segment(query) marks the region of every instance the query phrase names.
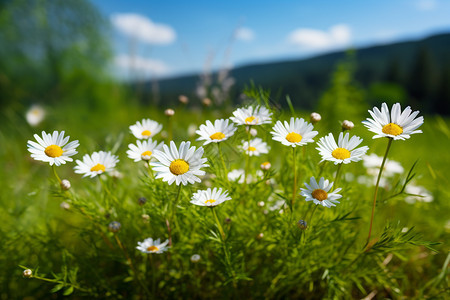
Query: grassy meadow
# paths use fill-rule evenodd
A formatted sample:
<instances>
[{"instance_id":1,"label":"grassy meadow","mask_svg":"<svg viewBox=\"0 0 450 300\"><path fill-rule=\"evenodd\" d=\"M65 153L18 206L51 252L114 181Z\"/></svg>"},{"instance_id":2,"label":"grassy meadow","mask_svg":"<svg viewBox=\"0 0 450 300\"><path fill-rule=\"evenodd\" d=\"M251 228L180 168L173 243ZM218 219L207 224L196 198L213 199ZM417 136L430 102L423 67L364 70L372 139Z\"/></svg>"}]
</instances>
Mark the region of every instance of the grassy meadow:
<instances>
[{"instance_id":1,"label":"grassy meadow","mask_svg":"<svg viewBox=\"0 0 450 300\"><path fill-rule=\"evenodd\" d=\"M448 295L449 235L450 231L449 170L450 121L440 116L424 116L423 132L403 141L394 141L388 159L401 163L404 172L384 176L379 190L371 242L366 246L376 176L367 169L361 161L343 165L337 186L342 188L340 203L330 208L305 201L300 191L313 175L335 181L337 166L330 162L319 164L321 158L316 148L318 139L332 132L336 138L342 130L339 121L326 126L327 111L319 111L323 119L313 126L319 132L312 143L297 148L294 163L291 148L273 140L271 132L276 121L299 117L309 122L311 112L277 108L255 94L239 106L206 107L176 104L174 117L164 115L164 107L142 106L133 102L97 107L61 104L47 107L45 121L33 128L24 119L25 110L2 109L0 128L0 212L3 217L0 229L0 299L58 299L64 296L74 298L146 299L159 298L240 298L371 299L445 299ZM201 182L180 187L157 179L145 161L135 162L127 157L128 144L137 142L128 127L146 117L163 124L163 130L152 138L169 145L170 135L178 147L182 141L190 141L196 148L203 145L195 131L207 120L228 119L236 108L259 103L272 111L272 123L254 126L256 133L271 148L266 155L247 157L238 147L249 138L244 126L239 126L233 136L220 143L223 154L223 162L215 142L204 146L208 166ZM33 160L27 150L27 141L43 131L49 132L62 131L80 143L74 161L55 168L59 177L70 181L72 187L68 191L62 190L48 163ZM91 178L74 173L75 160L99 150L112 152L120 158L115 171ZM231 198L213 209L190 204L193 193L208 187L220 187L228 191ZM360 136L369 152L383 157L388 138L372 139L373 134L360 123L370 114L366 113L351 120L356 125L349 134ZM170 237L167 222L169 218L172 246L164 253L143 253L136 249L137 243L149 237L164 241ZM248 183L229 179L227 175L231 170L248 168ZM408 185L421 186L429 192L425 197L408 196ZM294 164L297 174L296 195L293 203ZM262 162L271 162L269 170L260 170ZM307 228L298 224L301 219L307 222ZM120 229L111 225L114 221L120 223ZM31 276L22 272L30 268Z\"/></svg>"}]
</instances>

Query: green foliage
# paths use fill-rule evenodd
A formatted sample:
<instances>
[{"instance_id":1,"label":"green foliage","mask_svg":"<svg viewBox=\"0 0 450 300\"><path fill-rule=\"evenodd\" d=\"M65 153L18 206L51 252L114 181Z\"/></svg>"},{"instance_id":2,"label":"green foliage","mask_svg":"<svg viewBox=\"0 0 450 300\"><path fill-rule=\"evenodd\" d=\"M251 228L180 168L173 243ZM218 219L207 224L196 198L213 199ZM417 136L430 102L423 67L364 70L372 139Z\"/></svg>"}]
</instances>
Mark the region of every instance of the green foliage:
<instances>
[{"instance_id":1,"label":"green foliage","mask_svg":"<svg viewBox=\"0 0 450 300\"><path fill-rule=\"evenodd\" d=\"M126 156L127 144L134 141L127 127L146 114L164 125L168 123L161 111L152 110L136 112L131 105L122 117L111 120L109 115L81 115L79 109L49 112L49 120L40 126L50 132L56 124L81 143L77 157L95 150L111 150L121 158L118 168L124 177L81 178L71 170L74 164L58 167L60 177L69 179L73 185L69 191L61 191L47 164L30 160L25 145L35 131L23 124L23 119L11 111L3 113L8 122L2 124L0 139L0 162L5 166L0 174L0 212L3 217L0 229L0 279L2 294L8 298L32 296L36 298L49 298L52 292L58 296L123 299L144 298L306 298L311 299L362 298L373 292L380 298L443 298L448 290L448 231L443 211L448 211L450 193L441 187L448 183L446 171L450 163L442 158L448 147L443 141L448 133L448 120L426 118L423 135L415 135L410 140L395 142L391 150L392 158L411 168L381 190L375 217L374 239L368 247L364 246L368 227L373 189L350 178L367 175L360 162L343 166L339 187L343 188L341 203L330 209L307 202L299 194L291 207L293 172L292 149L272 140L270 133L273 124L257 126L258 136L271 145L270 154L251 158L249 168L252 179L247 185L226 179L227 171L245 167L245 159L237 147L248 136L243 127L239 128L235 135L221 145L225 162L223 167L217 145L211 144L204 147L209 166L201 184L183 186L178 200L178 187L156 180L145 162L135 163ZM297 150L298 189L313 175L333 179L337 166L318 163L320 159L312 144ZM230 116L225 112L203 113L180 109L173 118L175 141L194 140L196 136L189 136L186 129L194 118L197 126L207 120ZM189 203L192 193L207 186L222 187L228 190L232 199L216 207L218 223L210 208L195 206ZM167 219L174 243L168 252L147 255L136 250L137 242L149 237L165 239L169 237ZM410 204L403 201L405 188L414 179L433 191L434 202ZM269 92L249 87L247 95L263 105L270 102ZM370 140L371 133L361 131L365 145L370 145L370 152L381 153L385 143ZM286 120L293 114L271 108L276 114L275 120ZM259 165L268 160L273 165L269 171L259 174ZM111 232L107 227L113 220L121 223L121 231ZM32 278L23 278L19 266L33 270ZM321 137L329 133L320 121L315 127ZM300 229L296 223L302 219L308 222L307 230ZM202 258L197 263L190 259L193 254L199 254ZM294 115L306 118L310 113L296 111ZM148 201L141 206L137 200L144 196ZM355 126L355 134L360 135L361 126ZM99 128L106 123L107 130Z\"/></svg>"}]
</instances>

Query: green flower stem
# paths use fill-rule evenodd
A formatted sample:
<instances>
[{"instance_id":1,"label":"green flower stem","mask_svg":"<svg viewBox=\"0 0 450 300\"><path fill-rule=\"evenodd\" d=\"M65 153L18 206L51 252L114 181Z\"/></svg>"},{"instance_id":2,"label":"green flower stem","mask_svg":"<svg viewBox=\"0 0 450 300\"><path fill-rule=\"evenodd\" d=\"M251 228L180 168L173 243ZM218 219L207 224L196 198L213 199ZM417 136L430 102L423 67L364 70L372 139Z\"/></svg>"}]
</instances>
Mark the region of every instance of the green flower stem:
<instances>
[{"instance_id":1,"label":"green flower stem","mask_svg":"<svg viewBox=\"0 0 450 300\"><path fill-rule=\"evenodd\" d=\"M226 165L221 148L220 142L218 143L217 143L219 155L220 156L223 167L224 177L226 182L229 182L228 177L228 173Z\"/></svg>"},{"instance_id":2,"label":"green flower stem","mask_svg":"<svg viewBox=\"0 0 450 300\"><path fill-rule=\"evenodd\" d=\"M222 241L225 241L225 234L223 229L220 223L214 208L214 206L212 206L211 209L213 215L220 232L222 239Z\"/></svg>"},{"instance_id":3,"label":"green flower stem","mask_svg":"<svg viewBox=\"0 0 450 300\"><path fill-rule=\"evenodd\" d=\"M368 245L370 240L372 230L374 215L374 213L376 205L377 195L379 184L384 167L393 139L391 138L387 138L389 139L385 154L383 158L379 173L377 178L374 195L373 202L369 231L366 243L366 245Z\"/></svg>"},{"instance_id":4,"label":"green flower stem","mask_svg":"<svg viewBox=\"0 0 450 300\"><path fill-rule=\"evenodd\" d=\"M173 117L171 116L169 116L168 119L168 142L172 140L173 124L173 120L172 122Z\"/></svg>"},{"instance_id":5,"label":"green flower stem","mask_svg":"<svg viewBox=\"0 0 450 300\"><path fill-rule=\"evenodd\" d=\"M335 178L333 186L333 191L336 188L338 180L339 180L340 176L343 163L339 163L341 164L338 164Z\"/></svg>"},{"instance_id":6,"label":"green flower stem","mask_svg":"<svg viewBox=\"0 0 450 300\"><path fill-rule=\"evenodd\" d=\"M148 168L148 172L149 178L153 179L154 177L153 171L150 164L150 160L147 161Z\"/></svg>"},{"instance_id":7,"label":"green flower stem","mask_svg":"<svg viewBox=\"0 0 450 300\"><path fill-rule=\"evenodd\" d=\"M293 186L293 190L291 204L291 212L293 212L294 203L296 198L297 184L297 179L296 160L296 147L292 147L293 151L292 150L293 158L293 169L294 175Z\"/></svg>"},{"instance_id":8,"label":"green flower stem","mask_svg":"<svg viewBox=\"0 0 450 300\"><path fill-rule=\"evenodd\" d=\"M168 229L169 241L169 246L172 246L172 230L170 226L170 224L173 224L173 221L176 215L175 210L176 212L176 207L180 197L182 184L181 183L178 187L177 195L175 200L173 203L172 208L171 215L169 220L166 219L166 224Z\"/></svg>"},{"instance_id":9,"label":"green flower stem","mask_svg":"<svg viewBox=\"0 0 450 300\"><path fill-rule=\"evenodd\" d=\"M122 251L136 279L143 288L145 291L147 295L151 295L150 292L147 287L146 284L144 284L139 276L129 255L125 248L121 242L120 239L117 234L114 234L114 236L119 247Z\"/></svg>"},{"instance_id":10,"label":"green flower stem","mask_svg":"<svg viewBox=\"0 0 450 300\"><path fill-rule=\"evenodd\" d=\"M61 180L57 173L56 168L56 167L53 163L52 168L54 175L55 176L59 183L60 185L62 181Z\"/></svg>"},{"instance_id":11,"label":"green flower stem","mask_svg":"<svg viewBox=\"0 0 450 300\"><path fill-rule=\"evenodd\" d=\"M251 151L247 149L246 163L245 170L244 183L243 187L243 191L245 191L246 188L248 175L250 162L250 158L249 151ZM247 147L250 147L250 142L251 136L250 132L251 128L251 125L248 125L247 139L248 145ZM245 154L245 149L244 152Z\"/></svg>"},{"instance_id":12,"label":"green flower stem","mask_svg":"<svg viewBox=\"0 0 450 300\"><path fill-rule=\"evenodd\" d=\"M101 175L98 175L99 180L103 188L108 196L117 204L118 202L117 198L112 194L108 187L106 183L102 180ZM110 202L108 200L106 201L107 211L108 211L110 207ZM109 198L107 197L106 197L107 199Z\"/></svg>"}]
</instances>

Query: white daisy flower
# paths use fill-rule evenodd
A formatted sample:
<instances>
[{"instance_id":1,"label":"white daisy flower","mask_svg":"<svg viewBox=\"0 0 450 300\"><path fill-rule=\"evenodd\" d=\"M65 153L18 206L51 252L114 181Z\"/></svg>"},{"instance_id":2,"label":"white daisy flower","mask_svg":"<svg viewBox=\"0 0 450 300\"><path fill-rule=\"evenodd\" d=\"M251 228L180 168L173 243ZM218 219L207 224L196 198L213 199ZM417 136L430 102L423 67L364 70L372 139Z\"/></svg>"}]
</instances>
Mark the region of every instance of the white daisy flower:
<instances>
[{"instance_id":1,"label":"white daisy flower","mask_svg":"<svg viewBox=\"0 0 450 300\"><path fill-rule=\"evenodd\" d=\"M233 135L237 128L231 123L229 124L229 119L223 120L225 119L219 119L215 121L213 125L211 121L206 121L206 125L200 125L200 129L195 132L200 136L196 141L205 140L204 145L206 145L212 142L217 143L223 141L227 139Z\"/></svg>"},{"instance_id":2,"label":"white daisy flower","mask_svg":"<svg viewBox=\"0 0 450 300\"><path fill-rule=\"evenodd\" d=\"M68 143L70 136L64 137L64 131L59 132L54 130L53 134L48 134L42 130L42 138L35 134L34 136L38 143L28 140L27 145L32 158L42 161L47 162L52 166L54 164L58 166L67 162L65 161L71 162L74 160L69 157L79 153L75 150L79 145L78 139L69 143Z\"/></svg>"},{"instance_id":3,"label":"white daisy flower","mask_svg":"<svg viewBox=\"0 0 450 300\"><path fill-rule=\"evenodd\" d=\"M147 238L142 242L138 242L138 246L135 248L144 253L157 253L159 254L164 252L168 250L169 246L167 246L169 242L169 239L162 243L161 244L160 239L154 240L151 238Z\"/></svg>"},{"instance_id":4,"label":"white daisy flower","mask_svg":"<svg viewBox=\"0 0 450 300\"><path fill-rule=\"evenodd\" d=\"M406 198L405 196L405 201L408 203L412 204L416 202L416 201L421 202L432 202L434 198L433 199L433 194L425 188L421 186L415 185L414 183L410 183L406 186L405 191L408 194Z\"/></svg>"},{"instance_id":5,"label":"white daisy flower","mask_svg":"<svg viewBox=\"0 0 450 300\"><path fill-rule=\"evenodd\" d=\"M310 177L310 186L305 182L306 189L302 188L300 194L306 198L306 201L314 201L315 205L319 204L329 208L333 206L336 206L335 203L341 203L336 199L339 199L343 196L337 193L342 189L337 187L333 192L329 192L333 185L333 183L329 183L329 180L325 180L322 176L320 179L318 184L314 177Z\"/></svg>"},{"instance_id":6,"label":"white daisy flower","mask_svg":"<svg viewBox=\"0 0 450 300\"><path fill-rule=\"evenodd\" d=\"M138 140L136 141L136 145L134 144L130 144L128 145L129 149L126 153L127 153L129 158L134 160L134 162L138 162L142 160L149 161L152 157L152 155L155 150L160 150L158 149L162 148L163 143L162 141L159 145L157 141L153 141L150 137L150 139L142 141Z\"/></svg>"},{"instance_id":7,"label":"white daisy flower","mask_svg":"<svg viewBox=\"0 0 450 300\"><path fill-rule=\"evenodd\" d=\"M36 126L38 125L44 120L45 116L45 111L40 105L34 104L36 105L32 105L28 111L26 113L26 119L28 123L32 126Z\"/></svg>"},{"instance_id":8,"label":"white daisy flower","mask_svg":"<svg viewBox=\"0 0 450 300\"><path fill-rule=\"evenodd\" d=\"M98 151L100 152L95 152L90 155L87 154L83 156L83 161L77 160L76 163L78 164L74 169L76 174L84 174L83 177L89 176L92 178L105 172L109 172L113 171L116 164L119 161L118 156L114 155L110 152Z\"/></svg>"},{"instance_id":9,"label":"white daisy flower","mask_svg":"<svg viewBox=\"0 0 450 300\"><path fill-rule=\"evenodd\" d=\"M253 107L251 106L247 108L239 108L233 112L234 117L230 117L231 120L238 125L259 125L267 123L271 123L271 117L272 113L265 107L259 106Z\"/></svg>"},{"instance_id":10,"label":"white daisy flower","mask_svg":"<svg viewBox=\"0 0 450 300\"><path fill-rule=\"evenodd\" d=\"M202 157L204 150L201 146L196 151L196 147L190 147L191 143L189 142L181 142L179 150L177 148L175 143L171 140L170 145L170 150L167 145L163 145L163 151L155 150L153 155L159 162L152 162L153 170L156 171L156 179L161 178L170 185L175 181L177 186L181 184L186 185L190 183L198 182L202 181L196 176L201 176L205 175L205 171L200 170L201 168L210 166L204 163L208 160Z\"/></svg>"},{"instance_id":11,"label":"white daisy flower","mask_svg":"<svg viewBox=\"0 0 450 300\"><path fill-rule=\"evenodd\" d=\"M295 118L291 117L290 122L284 121L284 126L281 121L277 121L271 133L273 135L273 139L282 143L283 145L295 147L298 146L302 146L306 144L314 141L313 139L318 133L317 131L313 131L313 125L307 122L302 118Z\"/></svg>"},{"instance_id":12,"label":"white daisy flower","mask_svg":"<svg viewBox=\"0 0 450 300\"><path fill-rule=\"evenodd\" d=\"M226 201L232 199L229 196L227 191L222 192L222 188L216 189L218 188L213 188L212 191L210 187L206 190L200 190L193 194L190 203L200 206L210 206L208 207L216 206Z\"/></svg>"},{"instance_id":13,"label":"white daisy flower","mask_svg":"<svg viewBox=\"0 0 450 300\"><path fill-rule=\"evenodd\" d=\"M255 138L249 142L247 141L242 141L243 143L242 148L247 155L252 156L258 156L262 154L268 153L269 149L267 145L267 143L263 142L261 138Z\"/></svg>"},{"instance_id":14,"label":"white daisy flower","mask_svg":"<svg viewBox=\"0 0 450 300\"><path fill-rule=\"evenodd\" d=\"M155 121L148 119L144 119L140 122L136 122L136 124L129 127L132 133L136 138L141 139L147 139L152 137L161 131L162 127L162 125Z\"/></svg>"},{"instance_id":15,"label":"white daisy flower","mask_svg":"<svg viewBox=\"0 0 450 300\"><path fill-rule=\"evenodd\" d=\"M322 157L321 162L326 160L334 162L335 165L342 163L347 164L351 162L355 162L360 161L365 154L369 148L365 146L355 149L355 148L364 140L356 136L352 136L349 140L349 133L344 134L341 132L338 139L338 143L336 144L333 134L331 133L324 137L320 138L317 149Z\"/></svg>"},{"instance_id":16,"label":"white daisy flower","mask_svg":"<svg viewBox=\"0 0 450 300\"><path fill-rule=\"evenodd\" d=\"M363 156L363 164L369 174L373 176L377 176L379 172L382 163L383 157L378 156L373 153L372 154ZM383 170L383 175L389 177L393 176L396 174L402 174L404 171L404 169L400 163L396 161L387 159L386 160Z\"/></svg>"},{"instance_id":17,"label":"white daisy flower","mask_svg":"<svg viewBox=\"0 0 450 300\"><path fill-rule=\"evenodd\" d=\"M392 138L395 140L402 140L409 139L411 134L422 133L422 130L415 130L418 128L425 122L423 116L416 118L420 111L412 111L409 106L401 113L401 107L399 103L394 104L390 114L386 103L382 103L381 111L376 107L374 107L373 111L368 110L373 119L367 118L366 121L362 121L365 127L376 134L373 138L387 137Z\"/></svg>"}]
</instances>

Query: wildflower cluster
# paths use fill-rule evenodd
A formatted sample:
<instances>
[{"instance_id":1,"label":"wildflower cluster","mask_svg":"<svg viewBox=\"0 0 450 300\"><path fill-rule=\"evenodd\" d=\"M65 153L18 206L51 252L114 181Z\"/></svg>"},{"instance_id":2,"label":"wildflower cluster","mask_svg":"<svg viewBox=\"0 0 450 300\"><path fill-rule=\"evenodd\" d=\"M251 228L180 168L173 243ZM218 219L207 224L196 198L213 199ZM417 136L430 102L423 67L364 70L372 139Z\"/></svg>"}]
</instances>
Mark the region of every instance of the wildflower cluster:
<instances>
[{"instance_id":1,"label":"wildflower cluster","mask_svg":"<svg viewBox=\"0 0 450 300\"><path fill-rule=\"evenodd\" d=\"M377 174L368 238L365 247L370 250L370 241L378 190L383 173L393 172L395 162L386 160L392 141L409 139L412 134L422 132L418 129L423 123L423 117L416 118L419 112L414 112L408 107L402 112L399 104L394 104L390 113L384 102L380 110L376 108L369 112L373 119L369 118L362 124L376 134L373 138L385 137L389 140L384 158L366 155L370 147L362 145L363 139L348 132L355 126L351 121L345 120L337 137L331 132L322 133L316 144L319 131L314 128L322 118L318 113L311 114L309 122L302 118L292 117L288 120L273 120L273 112L263 106L251 106L235 110L229 119L208 120L195 131L202 146L194 146L191 141L181 141L178 145L171 137L171 132L165 141L157 136L164 126L154 120L144 119L128 128L137 141L129 144L126 154L136 165L147 169L148 173L142 181L152 192L151 197L137 197L143 222L147 224L152 220L149 206L165 219L152 231L166 237L165 239L142 236L141 242L136 239L133 246L136 252L148 255L180 251L184 245L177 244L188 229L183 227L181 219L186 217L186 210L199 217L202 226L209 228L213 235L210 239L221 245L214 251L222 253L227 279L236 288L240 280L246 279L243 271L239 273L231 253L237 246L233 240L231 218L242 218L236 211L240 206L249 211L253 203L265 216L274 211L289 216L285 230L300 245L305 245L311 231L319 233L322 227L312 221L316 209L325 211L347 201L349 197L344 187L337 187L344 165L362 163L371 175ZM77 154L78 141L70 142L64 131L50 134L42 131L42 137L34 135L37 142L28 141L28 149L33 159L50 163L63 192L69 195L71 186L69 181L59 179L55 167L73 161L72 157ZM98 177L108 198L103 205L106 215L116 217L120 200L99 177L103 174L113 174L120 158L110 151L99 151L83 155L82 160L76 160L75 173L91 178ZM136 266L128 250L131 245L122 243L119 237L120 231L132 229L133 225L113 221L108 224L108 233L113 237L124 254L134 279L148 292L146 284L142 284L140 272L144 269L148 274L147 266ZM299 165L299 147L303 152L303 162L307 161L306 156L313 144L321 158L317 168L306 169L305 165ZM288 186L279 184L274 175L276 167L274 156L279 156L293 164L290 172L281 171L279 176ZM203 264L207 257L199 255L200 249L195 248L189 259L191 263ZM321 175L327 162L334 171L334 180ZM250 169L251 161L265 155L264 159L257 162L261 169L254 173ZM269 235L261 230L253 233L257 241L263 242ZM303 186L298 188L299 175L304 179L305 169L310 173ZM188 196L191 206L180 209L180 201ZM220 204L224 207L230 207L227 218L222 218ZM258 132L270 132L271 139L279 144L272 142L264 136L258 136ZM176 117L174 110L166 110L166 116L171 120ZM150 259L152 270L163 264ZM306 201L302 204L297 203L297 193ZM80 211L91 219L98 218L87 214L84 207ZM230 153L223 153L223 144L227 144ZM278 153L271 149L280 146L285 148ZM211 211L212 218L205 217L205 211ZM31 278L33 273L30 269L24 276ZM229 157L235 152L239 158L233 160ZM245 168L229 170L232 165ZM187 98L183 97L179 101L187 104ZM76 196L66 196L75 202ZM262 199L254 199L258 192ZM241 140L237 146L235 140ZM213 152L216 146L219 152Z\"/></svg>"}]
</instances>

